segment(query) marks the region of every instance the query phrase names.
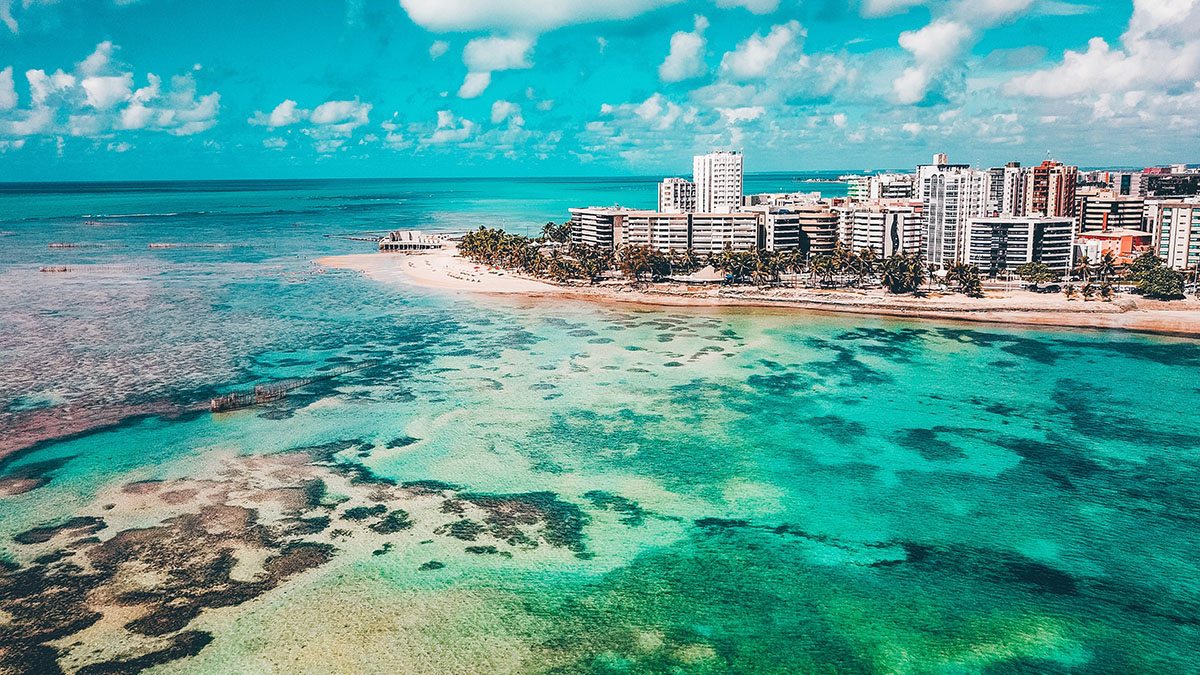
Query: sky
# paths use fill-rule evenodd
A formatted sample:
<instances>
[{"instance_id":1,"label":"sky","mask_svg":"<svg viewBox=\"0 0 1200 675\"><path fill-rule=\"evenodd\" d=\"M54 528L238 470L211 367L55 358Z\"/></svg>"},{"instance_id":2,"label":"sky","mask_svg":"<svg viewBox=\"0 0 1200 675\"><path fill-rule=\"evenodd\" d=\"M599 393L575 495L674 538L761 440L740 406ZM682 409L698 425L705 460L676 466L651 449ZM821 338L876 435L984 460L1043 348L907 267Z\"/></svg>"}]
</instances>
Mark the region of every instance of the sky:
<instances>
[{"instance_id":1,"label":"sky","mask_svg":"<svg viewBox=\"0 0 1200 675\"><path fill-rule=\"evenodd\" d=\"M1012 160L1035 164L1048 156L1083 166L1137 166L1200 161L1200 0L303 0L0 0L0 181L327 177L687 175L692 154L720 149L743 150L747 171L909 168L944 150L954 162L995 165Z\"/></svg>"}]
</instances>

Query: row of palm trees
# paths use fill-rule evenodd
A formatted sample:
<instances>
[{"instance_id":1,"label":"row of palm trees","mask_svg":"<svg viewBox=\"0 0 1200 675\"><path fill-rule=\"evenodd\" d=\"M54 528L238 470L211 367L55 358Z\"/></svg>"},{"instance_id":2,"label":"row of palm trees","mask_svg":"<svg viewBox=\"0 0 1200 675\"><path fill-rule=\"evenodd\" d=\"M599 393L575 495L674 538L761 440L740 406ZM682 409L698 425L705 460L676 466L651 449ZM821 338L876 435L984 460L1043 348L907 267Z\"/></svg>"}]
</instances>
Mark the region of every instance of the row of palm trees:
<instances>
[{"instance_id":1,"label":"row of palm trees","mask_svg":"<svg viewBox=\"0 0 1200 675\"><path fill-rule=\"evenodd\" d=\"M785 275L790 275L792 285L805 284L824 288L861 287L881 284L893 293L919 292L931 276L924 259L916 254L904 253L881 259L870 247L855 251L840 244L827 253L811 253L799 250L775 251L763 249L733 250L728 247L721 252L705 254L691 249L662 252L646 246L624 246L615 251L582 244L564 242L563 228L550 222L537 239L508 233L500 229L482 227L465 235L459 245L460 254L476 263L509 269L562 283L577 280L595 284L612 271L618 271L627 278L640 282L655 281L688 275L709 266L724 275L728 284L751 283L762 286L781 284ZM945 283L968 295L982 295L979 269L972 265L955 265L950 268Z\"/></svg>"}]
</instances>

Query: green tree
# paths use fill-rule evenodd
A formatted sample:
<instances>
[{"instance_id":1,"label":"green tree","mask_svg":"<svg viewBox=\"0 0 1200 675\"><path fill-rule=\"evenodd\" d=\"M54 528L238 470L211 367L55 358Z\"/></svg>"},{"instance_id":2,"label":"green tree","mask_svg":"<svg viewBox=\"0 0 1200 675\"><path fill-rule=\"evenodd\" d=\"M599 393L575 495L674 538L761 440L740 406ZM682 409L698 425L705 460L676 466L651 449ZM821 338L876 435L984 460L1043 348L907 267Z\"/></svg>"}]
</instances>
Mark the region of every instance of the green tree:
<instances>
[{"instance_id":1,"label":"green tree","mask_svg":"<svg viewBox=\"0 0 1200 675\"><path fill-rule=\"evenodd\" d=\"M1040 289L1041 284L1056 281L1060 278L1059 275L1046 265L1040 262L1030 262L1018 266L1015 271L1018 276L1025 281L1033 285L1036 289Z\"/></svg>"},{"instance_id":2,"label":"green tree","mask_svg":"<svg viewBox=\"0 0 1200 675\"><path fill-rule=\"evenodd\" d=\"M1184 276L1179 272L1165 266L1160 266L1148 270L1141 274L1137 285L1142 294L1148 298L1167 300L1184 299Z\"/></svg>"}]
</instances>

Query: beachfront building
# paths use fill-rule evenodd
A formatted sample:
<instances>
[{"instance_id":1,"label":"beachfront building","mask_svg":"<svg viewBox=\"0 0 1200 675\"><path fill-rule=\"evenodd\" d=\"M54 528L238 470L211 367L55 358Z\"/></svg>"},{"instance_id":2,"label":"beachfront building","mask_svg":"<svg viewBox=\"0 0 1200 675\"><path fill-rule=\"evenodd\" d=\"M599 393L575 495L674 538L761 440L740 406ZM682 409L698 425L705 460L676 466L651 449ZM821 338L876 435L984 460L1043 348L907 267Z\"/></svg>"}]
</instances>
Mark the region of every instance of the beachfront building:
<instances>
[{"instance_id":1,"label":"beachfront building","mask_svg":"<svg viewBox=\"0 0 1200 675\"><path fill-rule=\"evenodd\" d=\"M1010 162L1004 166L988 169L988 195L987 210L990 215L1003 216L1014 216L1023 215L1024 207L1024 197L1025 175L1019 162Z\"/></svg>"},{"instance_id":2,"label":"beachfront building","mask_svg":"<svg viewBox=\"0 0 1200 675\"><path fill-rule=\"evenodd\" d=\"M715 152L704 155L695 156L693 162L693 181L696 186L696 211L702 213L732 213L742 206L743 186L743 155L739 152Z\"/></svg>"},{"instance_id":3,"label":"beachfront building","mask_svg":"<svg viewBox=\"0 0 1200 675\"><path fill-rule=\"evenodd\" d=\"M822 202L822 196L820 192L806 192L802 193L762 193L747 195L742 199L745 207L760 206L767 206L783 208L811 205Z\"/></svg>"},{"instance_id":4,"label":"beachfront building","mask_svg":"<svg viewBox=\"0 0 1200 675\"><path fill-rule=\"evenodd\" d=\"M581 244L611 249L619 245L623 231L625 218L634 211L615 207L569 208L571 216L570 241L574 244Z\"/></svg>"},{"instance_id":5,"label":"beachfront building","mask_svg":"<svg viewBox=\"0 0 1200 675\"><path fill-rule=\"evenodd\" d=\"M413 230L399 230L391 232L379 240L378 247L381 252L390 252L411 253L433 251L443 249L451 236L444 234L428 234Z\"/></svg>"},{"instance_id":6,"label":"beachfront building","mask_svg":"<svg viewBox=\"0 0 1200 675\"><path fill-rule=\"evenodd\" d=\"M870 176L850 176L846 178L848 186L847 198L853 201L862 201L886 199L909 199L914 196L916 177L910 174L902 174L890 173Z\"/></svg>"},{"instance_id":7,"label":"beachfront building","mask_svg":"<svg viewBox=\"0 0 1200 675\"><path fill-rule=\"evenodd\" d=\"M1153 232L1153 250L1164 260L1167 265L1176 269L1185 269L1200 265L1200 203L1179 201L1160 204Z\"/></svg>"},{"instance_id":8,"label":"beachfront building","mask_svg":"<svg viewBox=\"0 0 1200 675\"><path fill-rule=\"evenodd\" d=\"M867 248L873 250L878 257L885 258L899 253L910 254L919 254L922 248L923 224L919 205L905 205L871 204L853 207L849 212L850 233L846 241L848 247L857 252Z\"/></svg>"},{"instance_id":9,"label":"beachfront building","mask_svg":"<svg viewBox=\"0 0 1200 675\"><path fill-rule=\"evenodd\" d=\"M719 253L727 248L737 251L750 250L759 247L760 237L760 214L749 212L737 213L701 213L691 214L691 225L690 248L699 253L706 254Z\"/></svg>"},{"instance_id":10,"label":"beachfront building","mask_svg":"<svg viewBox=\"0 0 1200 675\"><path fill-rule=\"evenodd\" d=\"M666 213L692 213L696 211L697 201L697 188L694 182L681 178L668 178L659 183L658 211Z\"/></svg>"},{"instance_id":11,"label":"beachfront building","mask_svg":"<svg viewBox=\"0 0 1200 675\"><path fill-rule=\"evenodd\" d=\"M964 258L964 241L960 235L969 219L984 217L987 213L988 191L988 172L971 169L968 165L952 165L944 162L946 158L944 154L939 154L934 160L943 162L919 166L917 172L923 222L925 253L926 258L931 265L940 266L947 265Z\"/></svg>"},{"instance_id":12,"label":"beachfront building","mask_svg":"<svg viewBox=\"0 0 1200 675\"><path fill-rule=\"evenodd\" d=\"M1142 230L1145 200L1141 198L1119 196L1112 190L1086 191L1078 200L1079 205L1078 209L1081 232L1103 231L1113 229L1123 229Z\"/></svg>"},{"instance_id":13,"label":"beachfront building","mask_svg":"<svg viewBox=\"0 0 1200 675\"><path fill-rule=\"evenodd\" d=\"M799 250L808 255L827 255L833 252L837 244L840 219L840 214L832 210L830 205L822 203L795 207L792 211L798 217L799 233Z\"/></svg>"},{"instance_id":14,"label":"beachfront building","mask_svg":"<svg viewBox=\"0 0 1200 675\"><path fill-rule=\"evenodd\" d=\"M1007 217L969 218L963 233L966 263L977 265L983 274L993 278L1005 271L1012 271L1024 263L1041 262L1063 276L1069 273L1073 264L1075 230L1073 217Z\"/></svg>"},{"instance_id":15,"label":"beachfront building","mask_svg":"<svg viewBox=\"0 0 1200 675\"><path fill-rule=\"evenodd\" d=\"M1046 160L1040 165L1030 168L1025 176L1024 197L1024 214L1032 216L1058 217L1075 215L1075 196L1078 179L1078 167L1063 165L1060 161Z\"/></svg>"},{"instance_id":16,"label":"beachfront building","mask_svg":"<svg viewBox=\"0 0 1200 675\"><path fill-rule=\"evenodd\" d=\"M691 235L691 214L647 211L634 211L625 216L620 241L620 246L648 246L660 251L681 251L692 248Z\"/></svg>"},{"instance_id":17,"label":"beachfront building","mask_svg":"<svg viewBox=\"0 0 1200 675\"><path fill-rule=\"evenodd\" d=\"M1152 250L1152 233L1134 229L1112 228L1105 230L1086 231L1077 235L1076 241L1080 255L1085 256L1091 261L1097 261L1111 253L1117 265L1128 264L1145 252Z\"/></svg>"}]
</instances>

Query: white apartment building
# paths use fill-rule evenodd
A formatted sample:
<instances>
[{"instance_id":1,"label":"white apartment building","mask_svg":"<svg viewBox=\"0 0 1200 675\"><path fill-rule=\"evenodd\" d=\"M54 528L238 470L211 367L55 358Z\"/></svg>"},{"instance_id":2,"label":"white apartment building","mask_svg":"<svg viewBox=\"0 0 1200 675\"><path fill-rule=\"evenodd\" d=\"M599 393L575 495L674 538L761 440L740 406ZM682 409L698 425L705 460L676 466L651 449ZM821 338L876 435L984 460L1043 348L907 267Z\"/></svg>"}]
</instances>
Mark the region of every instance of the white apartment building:
<instances>
[{"instance_id":1,"label":"white apartment building","mask_svg":"<svg viewBox=\"0 0 1200 675\"><path fill-rule=\"evenodd\" d=\"M965 245L965 261L978 266L983 274L993 278L1003 271L1012 271L1024 263L1041 262L1063 276L1069 273L1072 267L1074 250L1075 220L1069 217L1011 217L972 218L966 222L963 234Z\"/></svg>"},{"instance_id":2,"label":"white apartment building","mask_svg":"<svg viewBox=\"0 0 1200 675\"><path fill-rule=\"evenodd\" d=\"M691 215L686 213L669 213L646 211L636 211L625 215L622 232L619 242L621 246L648 246L656 250L665 252L686 250L691 247Z\"/></svg>"},{"instance_id":3,"label":"white apartment building","mask_svg":"<svg viewBox=\"0 0 1200 675\"><path fill-rule=\"evenodd\" d=\"M1153 231L1153 249L1171 268L1182 269L1200 265L1200 203L1175 201L1160 203Z\"/></svg>"},{"instance_id":4,"label":"white apartment building","mask_svg":"<svg viewBox=\"0 0 1200 675\"><path fill-rule=\"evenodd\" d=\"M798 217L800 230L799 235L799 250L808 255L827 255L833 252L838 241L841 214L835 211L827 204L822 203L796 207L792 210Z\"/></svg>"},{"instance_id":5,"label":"white apartment building","mask_svg":"<svg viewBox=\"0 0 1200 675\"><path fill-rule=\"evenodd\" d=\"M697 188L694 182L681 178L668 178L659 183L658 198L658 211L665 213L692 213L696 211L697 201Z\"/></svg>"},{"instance_id":6,"label":"white apartment building","mask_svg":"<svg viewBox=\"0 0 1200 675\"><path fill-rule=\"evenodd\" d=\"M1079 216L1079 231L1084 232L1102 231L1122 229L1142 230L1145 200L1141 198L1118 196L1114 190L1101 190L1093 192L1085 192L1077 197L1077 212Z\"/></svg>"},{"instance_id":7,"label":"white apartment building","mask_svg":"<svg viewBox=\"0 0 1200 675\"><path fill-rule=\"evenodd\" d=\"M992 168L988 172L988 197L987 210L989 214L1004 216L1024 216L1025 172L1017 162L1012 162L1003 167Z\"/></svg>"},{"instance_id":8,"label":"white apartment building","mask_svg":"<svg viewBox=\"0 0 1200 675\"><path fill-rule=\"evenodd\" d=\"M696 211L700 213L730 213L736 211L742 206L743 184L743 155L739 152L717 152L693 157L693 181L696 186Z\"/></svg>"},{"instance_id":9,"label":"white apartment building","mask_svg":"<svg viewBox=\"0 0 1200 675\"><path fill-rule=\"evenodd\" d=\"M751 250L759 245L760 214L740 211L740 213L697 213L691 215L691 248L702 254L719 253L728 247L734 250Z\"/></svg>"},{"instance_id":10,"label":"white apartment building","mask_svg":"<svg viewBox=\"0 0 1200 675\"><path fill-rule=\"evenodd\" d=\"M892 173L869 176L852 176L847 178L848 186L848 198L855 201L890 199L908 199L913 197L915 189L915 176L908 174L898 174Z\"/></svg>"},{"instance_id":11,"label":"white apartment building","mask_svg":"<svg viewBox=\"0 0 1200 675\"><path fill-rule=\"evenodd\" d=\"M620 244L625 218L635 211L612 207L591 207L587 208L570 208L571 220L570 238L572 244L582 244L612 249Z\"/></svg>"},{"instance_id":12,"label":"white apartment building","mask_svg":"<svg viewBox=\"0 0 1200 675\"><path fill-rule=\"evenodd\" d=\"M968 165L935 164L918 166L919 196L922 205L925 252L928 262L935 266L943 266L965 258L965 241L961 235L969 219L987 216L988 188L988 172L971 169Z\"/></svg>"},{"instance_id":13,"label":"white apartment building","mask_svg":"<svg viewBox=\"0 0 1200 675\"><path fill-rule=\"evenodd\" d=\"M923 223L919 206L885 205L877 204L854 208L849 212L850 233L846 243L855 252L865 249L872 249L878 257L885 258L899 253L908 254L919 254L922 248Z\"/></svg>"}]
</instances>

